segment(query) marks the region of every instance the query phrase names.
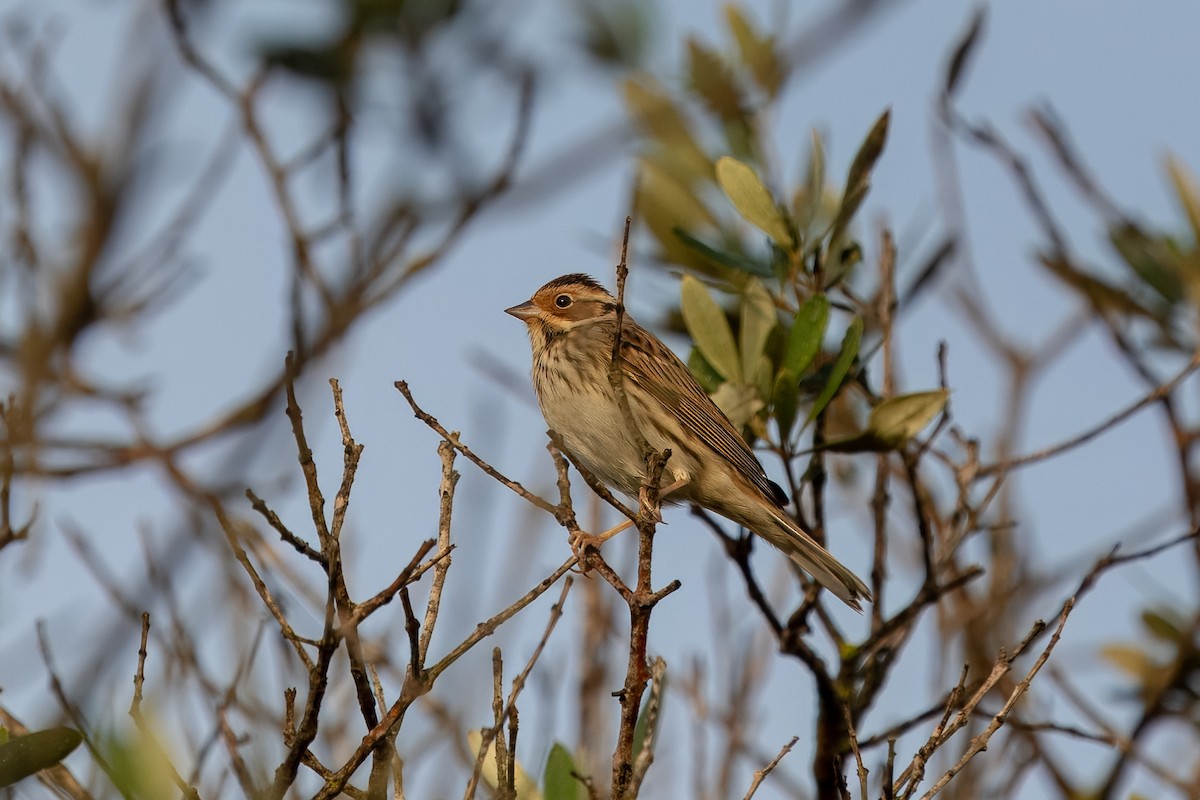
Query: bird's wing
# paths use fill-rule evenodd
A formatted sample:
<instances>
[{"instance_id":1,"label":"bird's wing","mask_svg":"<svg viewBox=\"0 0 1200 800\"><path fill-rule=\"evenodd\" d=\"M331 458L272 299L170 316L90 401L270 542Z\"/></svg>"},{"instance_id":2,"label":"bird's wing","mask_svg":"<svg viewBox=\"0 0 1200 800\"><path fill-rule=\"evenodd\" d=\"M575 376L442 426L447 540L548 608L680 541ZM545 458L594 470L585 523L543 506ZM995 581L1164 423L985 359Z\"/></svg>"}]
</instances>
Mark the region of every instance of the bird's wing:
<instances>
[{"instance_id":1,"label":"bird's wing","mask_svg":"<svg viewBox=\"0 0 1200 800\"><path fill-rule=\"evenodd\" d=\"M786 505L787 497L780 487L768 479L761 465L739 432L699 385L686 366L670 349L652 334L626 318L622 330L623 367L626 377L660 403L664 410L673 415L682 427L695 433L697 437L728 462L769 500L779 506Z\"/></svg>"}]
</instances>

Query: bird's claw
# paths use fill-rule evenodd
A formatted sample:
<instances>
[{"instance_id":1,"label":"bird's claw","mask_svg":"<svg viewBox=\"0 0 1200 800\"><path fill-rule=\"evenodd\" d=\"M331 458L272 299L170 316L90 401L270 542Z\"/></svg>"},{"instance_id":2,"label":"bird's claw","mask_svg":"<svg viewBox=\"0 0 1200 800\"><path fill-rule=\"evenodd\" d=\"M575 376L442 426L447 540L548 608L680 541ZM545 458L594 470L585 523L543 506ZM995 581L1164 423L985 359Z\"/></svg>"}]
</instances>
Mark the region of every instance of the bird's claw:
<instances>
[{"instance_id":1,"label":"bird's claw","mask_svg":"<svg viewBox=\"0 0 1200 800\"><path fill-rule=\"evenodd\" d=\"M662 523L662 519L659 502L652 502L647 486L642 486L639 490L639 512L646 516L650 521L656 524Z\"/></svg>"},{"instance_id":2,"label":"bird's claw","mask_svg":"<svg viewBox=\"0 0 1200 800\"><path fill-rule=\"evenodd\" d=\"M602 536L592 535L578 529L570 532L568 540L573 553L578 560L577 574L586 575L590 570L587 557L587 549L591 548L598 553L601 546L607 539Z\"/></svg>"}]
</instances>

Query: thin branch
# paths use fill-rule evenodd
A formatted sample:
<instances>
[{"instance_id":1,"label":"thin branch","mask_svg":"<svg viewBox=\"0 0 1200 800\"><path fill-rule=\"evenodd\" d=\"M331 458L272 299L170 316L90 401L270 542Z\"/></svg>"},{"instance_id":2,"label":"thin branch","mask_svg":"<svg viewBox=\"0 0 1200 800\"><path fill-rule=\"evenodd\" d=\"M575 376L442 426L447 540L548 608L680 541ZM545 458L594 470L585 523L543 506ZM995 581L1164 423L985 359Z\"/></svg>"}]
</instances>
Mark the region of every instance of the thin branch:
<instances>
[{"instance_id":1,"label":"thin branch","mask_svg":"<svg viewBox=\"0 0 1200 800\"><path fill-rule=\"evenodd\" d=\"M798 742L800 737L794 736L786 743L785 743L778 753L771 761L762 768L755 771L750 785L742 800L751 800L763 782L779 764L791 751Z\"/></svg>"},{"instance_id":2,"label":"thin branch","mask_svg":"<svg viewBox=\"0 0 1200 800\"><path fill-rule=\"evenodd\" d=\"M1074 605L1074 598L1067 601L1060 616L1058 625L1046 646L1024 678L1010 693L1003 707L995 715L983 731L971 740L961 758L950 768L941 777L921 799L932 800L977 754L985 749L992 736L1005 722L1009 714L1017 702L1028 690L1034 678L1049 658L1051 653L1059 641L1068 617Z\"/></svg>"},{"instance_id":3,"label":"thin branch","mask_svg":"<svg viewBox=\"0 0 1200 800\"><path fill-rule=\"evenodd\" d=\"M459 440L459 433L448 431L433 417L421 409L416 403L406 381L395 381L395 387L406 399L413 411L415 416L436 432L456 450L474 463L487 474L541 510L557 516L557 508L540 497L528 491L519 483L508 478L478 456Z\"/></svg>"},{"instance_id":4,"label":"thin branch","mask_svg":"<svg viewBox=\"0 0 1200 800\"><path fill-rule=\"evenodd\" d=\"M442 473L439 496L438 550L446 555L435 568L434 576L430 591L420 640L418 664L423 668L440 607L441 596L450 564L451 538L451 523L455 488L459 479L460 474L453 469L456 451L448 441L441 441L438 446L437 450L442 463Z\"/></svg>"},{"instance_id":5,"label":"thin branch","mask_svg":"<svg viewBox=\"0 0 1200 800\"><path fill-rule=\"evenodd\" d=\"M1158 402L1168 395L1200 366L1200 352L1197 352L1183 369L1172 378L1154 389L1130 405L1090 428L1062 442L1022 456L1009 458L999 462L979 467L975 477L979 479L1006 472L1056 456L1088 442L1118 425L1144 408Z\"/></svg>"}]
</instances>

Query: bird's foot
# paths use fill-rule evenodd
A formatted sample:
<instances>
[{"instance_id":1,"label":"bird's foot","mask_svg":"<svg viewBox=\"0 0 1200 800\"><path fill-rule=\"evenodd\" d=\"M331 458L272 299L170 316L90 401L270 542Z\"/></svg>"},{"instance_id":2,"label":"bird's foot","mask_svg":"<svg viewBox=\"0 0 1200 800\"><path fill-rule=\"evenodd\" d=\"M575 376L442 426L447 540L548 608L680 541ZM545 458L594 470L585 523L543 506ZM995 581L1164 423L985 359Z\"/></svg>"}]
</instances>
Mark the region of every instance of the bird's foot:
<instances>
[{"instance_id":1,"label":"bird's foot","mask_svg":"<svg viewBox=\"0 0 1200 800\"><path fill-rule=\"evenodd\" d=\"M593 535L577 529L570 532L568 541L573 553L577 558L581 566L580 574L588 573L587 558L587 550L590 548L598 553L603 544L617 534L633 525L632 521L626 520L603 533Z\"/></svg>"}]
</instances>

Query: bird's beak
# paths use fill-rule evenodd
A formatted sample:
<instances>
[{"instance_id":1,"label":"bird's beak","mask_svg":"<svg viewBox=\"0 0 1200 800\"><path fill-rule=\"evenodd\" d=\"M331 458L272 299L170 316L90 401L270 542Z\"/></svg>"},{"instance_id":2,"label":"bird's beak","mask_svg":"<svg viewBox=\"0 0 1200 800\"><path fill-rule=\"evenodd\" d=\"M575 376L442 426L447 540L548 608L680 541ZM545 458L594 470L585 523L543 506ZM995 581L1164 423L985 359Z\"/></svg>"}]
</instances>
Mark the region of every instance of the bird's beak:
<instances>
[{"instance_id":1,"label":"bird's beak","mask_svg":"<svg viewBox=\"0 0 1200 800\"><path fill-rule=\"evenodd\" d=\"M532 301L526 301L527 302L508 308L504 312L524 321L537 316L538 310L534 305Z\"/></svg>"}]
</instances>

